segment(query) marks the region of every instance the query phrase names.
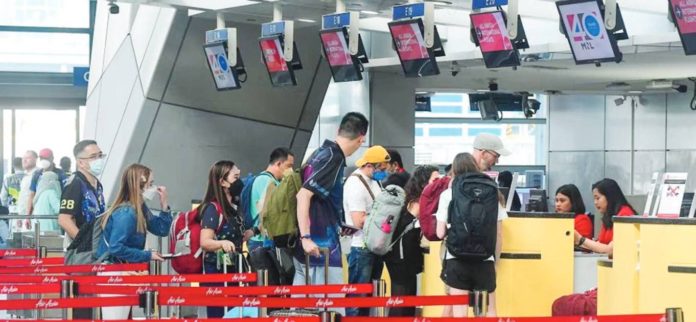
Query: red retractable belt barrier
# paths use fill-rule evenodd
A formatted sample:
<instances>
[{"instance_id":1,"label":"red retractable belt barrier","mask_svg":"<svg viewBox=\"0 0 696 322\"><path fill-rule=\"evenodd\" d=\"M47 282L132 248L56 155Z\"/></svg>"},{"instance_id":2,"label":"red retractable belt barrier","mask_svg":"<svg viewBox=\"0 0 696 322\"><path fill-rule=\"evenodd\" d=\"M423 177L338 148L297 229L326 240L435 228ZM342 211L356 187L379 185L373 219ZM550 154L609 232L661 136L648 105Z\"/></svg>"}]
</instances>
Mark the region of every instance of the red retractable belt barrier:
<instances>
[{"instance_id":1,"label":"red retractable belt barrier","mask_svg":"<svg viewBox=\"0 0 696 322\"><path fill-rule=\"evenodd\" d=\"M0 294L45 294L60 293L60 284L49 284L47 285L4 285L0 286Z\"/></svg>"},{"instance_id":2,"label":"red retractable belt barrier","mask_svg":"<svg viewBox=\"0 0 696 322\"><path fill-rule=\"evenodd\" d=\"M159 284L180 283L211 283L234 282L256 282L256 273L245 273L243 274L208 274L178 275L142 275L120 276L36 276L0 275L0 283L38 283L45 284L58 283L63 280L72 280L78 283L85 284L146 284L155 283Z\"/></svg>"},{"instance_id":3,"label":"red retractable belt barrier","mask_svg":"<svg viewBox=\"0 0 696 322\"><path fill-rule=\"evenodd\" d=\"M305 286L278 286L248 287L165 287L143 286L116 286L94 285L79 285L79 294L103 294L132 295L144 293L146 291L158 291L160 297L177 296L183 294L190 297L195 296L254 296L267 295L271 296L275 295L324 294L367 294L372 293L374 287L370 284L357 284L353 285L335 285L317 286L313 285Z\"/></svg>"},{"instance_id":4,"label":"red retractable belt barrier","mask_svg":"<svg viewBox=\"0 0 696 322\"><path fill-rule=\"evenodd\" d=\"M37 256L37 250L35 249L4 249L0 250L0 257L14 257L33 256Z\"/></svg>"},{"instance_id":5,"label":"red retractable belt barrier","mask_svg":"<svg viewBox=\"0 0 696 322\"><path fill-rule=\"evenodd\" d=\"M112 307L117 306L133 306L139 304L139 296L125 296L123 297L76 298L62 299L34 299L12 300L6 300L0 301L0 310L9 310L13 309L18 310L42 310L51 309L74 308Z\"/></svg>"},{"instance_id":6,"label":"red retractable belt barrier","mask_svg":"<svg viewBox=\"0 0 696 322\"><path fill-rule=\"evenodd\" d=\"M253 297L249 298L233 297L228 298L220 297L160 296L158 303L161 305L174 306L224 306L233 307L237 306L250 307L269 307L273 308L280 307L329 308L354 307L405 307L422 306L445 305L455 305L468 304L468 295L461 295L459 296L415 296L393 297L372 297L350 298L259 298Z\"/></svg>"},{"instance_id":7,"label":"red retractable belt barrier","mask_svg":"<svg viewBox=\"0 0 696 322\"><path fill-rule=\"evenodd\" d=\"M64 258L60 257L51 257L49 258L37 258L15 259L0 259L0 267L18 267L29 266L52 265L64 265Z\"/></svg>"},{"instance_id":8,"label":"red retractable belt barrier","mask_svg":"<svg viewBox=\"0 0 696 322\"><path fill-rule=\"evenodd\" d=\"M0 274L48 274L71 273L93 273L119 271L141 271L148 270L148 263L140 263L138 264L107 264L85 265L57 266L49 266L21 267L0 267Z\"/></svg>"},{"instance_id":9,"label":"red retractable belt barrier","mask_svg":"<svg viewBox=\"0 0 696 322\"><path fill-rule=\"evenodd\" d=\"M647 315L622 315L600 316L573 316L551 317L500 317L478 318L424 318L420 317L386 318L364 317L342 317L341 322L460 322L465 321L488 322L630 322L659 322L663 321L665 314L649 314Z\"/></svg>"}]
</instances>

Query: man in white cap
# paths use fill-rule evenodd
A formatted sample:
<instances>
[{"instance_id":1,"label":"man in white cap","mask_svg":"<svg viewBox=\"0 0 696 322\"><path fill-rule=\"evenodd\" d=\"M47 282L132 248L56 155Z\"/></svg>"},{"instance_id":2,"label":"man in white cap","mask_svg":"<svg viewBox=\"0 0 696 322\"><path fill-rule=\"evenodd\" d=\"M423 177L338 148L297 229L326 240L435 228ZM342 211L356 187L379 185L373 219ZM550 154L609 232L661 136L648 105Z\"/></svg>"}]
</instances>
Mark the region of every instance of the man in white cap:
<instances>
[{"instance_id":1,"label":"man in white cap","mask_svg":"<svg viewBox=\"0 0 696 322\"><path fill-rule=\"evenodd\" d=\"M498 161L501 156L507 156L511 154L510 151L505 148L501 139L497 136L486 133L482 133L477 136L474 141L472 154L477 163L478 166L481 171L489 171Z\"/></svg>"}]
</instances>

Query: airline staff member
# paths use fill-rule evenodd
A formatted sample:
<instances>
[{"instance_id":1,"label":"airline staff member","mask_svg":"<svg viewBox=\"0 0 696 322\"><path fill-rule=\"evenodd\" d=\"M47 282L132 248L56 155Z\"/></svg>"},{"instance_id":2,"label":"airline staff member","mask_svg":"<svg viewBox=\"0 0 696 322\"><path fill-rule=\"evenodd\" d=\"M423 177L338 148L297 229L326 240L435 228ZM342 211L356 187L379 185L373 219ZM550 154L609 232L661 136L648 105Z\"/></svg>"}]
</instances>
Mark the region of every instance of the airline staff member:
<instances>
[{"instance_id":1,"label":"airline staff member","mask_svg":"<svg viewBox=\"0 0 696 322\"><path fill-rule=\"evenodd\" d=\"M583 199L577 187L573 184L567 184L557 188L555 199L555 211L558 213L571 213L575 214L575 219L574 223L575 231L577 232L583 237L591 239L593 236L593 225L592 221L586 212Z\"/></svg>"}]
</instances>

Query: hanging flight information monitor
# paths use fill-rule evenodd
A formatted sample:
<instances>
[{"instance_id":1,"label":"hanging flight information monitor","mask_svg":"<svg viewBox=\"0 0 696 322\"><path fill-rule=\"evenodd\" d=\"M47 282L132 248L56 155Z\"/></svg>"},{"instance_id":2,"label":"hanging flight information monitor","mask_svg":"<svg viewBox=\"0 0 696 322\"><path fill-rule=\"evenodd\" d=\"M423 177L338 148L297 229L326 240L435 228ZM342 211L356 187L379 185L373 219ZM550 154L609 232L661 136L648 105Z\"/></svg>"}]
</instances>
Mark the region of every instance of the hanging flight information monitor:
<instances>
[{"instance_id":1,"label":"hanging flight information monitor","mask_svg":"<svg viewBox=\"0 0 696 322\"><path fill-rule=\"evenodd\" d=\"M677 27L684 50L686 55L692 55L696 54L696 1L690 0L669 0L670 4L670 12Z\"/></svg>"},{"instance_id":2,"label":"hanging flight information monitor","mask_svg":"<svg viewBox=\"0 0 696 322\"><path fill-rule=\"evenodd\" d=\"M222 90L237 89L241 88L236 69L230 66L226 49L227 44L223 42L204 45L204 51L206 56L206 60L213 77L217 90Z\"/></svg>"},{"instance_id":3,"label":"hanging flight information monitor","mask_svg":"<svg viewBox=\"0 0 696 322\"><path fill-rule=\"evenodd\" d=\"M284 86L293 86L297 84L294 72L290 65L285 59L283 51L283 35L274 35L272 36L260 38L259 42L262 54L262 57L270 78L272 85L277 87Z\"/></svg>"},{"instance_id":4,"label":"hanging flight information monitor","mask_svg":"<svg viewBox=\"0 0 696 322\"><path fill-rule=\"evenodd\" d=\"M476 13L470 15L472 30L474 34L474 41L480 48L487 68L512 67L520 65L520 59L518 51L509 36L506 25L507 25L503 11L493 11L491 12Z\"/></svg>"},{"instance_id":5,"label":"hanging flight information monitor","mask_svg":"<svg viewBox=\"0 0 696 322\"><path fill-rule=\"evenodd\" d=\"M336 29L328 29L320 31L320 37L322 44L323 51L331 69L333 77L335 82L355 81L363 79L359 59L351 54L349 46L347 28L343 27Z\"/></svg>"},{"instance_id":6,"label":"hanging flight information monitor","mask_svg":"<svg viewBox=\"0 0 696 322\"><path fill-rule=\"evenodd\" d=\"M597 65L602 62L620 62L622 59L622 54L619 50L616 39L613 33L607 31L604 23L604 19L602 7L600 0L565 0L556 2L561 19L561 23L575 60L576 64L588 64L593 63Z\"/></svg>"},{"instance_id":7,"label":"hanging flight information monitor","mask_svg":"<svg viewBox=\"0 0 696 322\"><path fill-rule=\"evenodd\" d=\"M418 77L436 75L440 73L435 57L440 57L445 55L444 49L436 27L434 21L434 4L420 2L394 6L392 9L392 17L394 21L388 23L393 42L393 46L396 51L399 58L406 77Z\"/></svg>"}]
</instances>

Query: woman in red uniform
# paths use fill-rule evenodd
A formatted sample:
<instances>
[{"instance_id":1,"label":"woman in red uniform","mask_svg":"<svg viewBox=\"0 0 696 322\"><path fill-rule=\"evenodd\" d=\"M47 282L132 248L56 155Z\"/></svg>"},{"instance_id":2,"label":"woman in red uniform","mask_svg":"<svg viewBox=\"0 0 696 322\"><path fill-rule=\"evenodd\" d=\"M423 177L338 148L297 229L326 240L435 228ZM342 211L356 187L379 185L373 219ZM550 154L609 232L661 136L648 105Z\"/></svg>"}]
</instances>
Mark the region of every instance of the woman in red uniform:
<instances>
[{"instance_id":1,"label":"woman in red uniform","mask_svg":"<svg viewBox=\"0 0 696 322\"><path fill-rule=\"evenodd\" d=\"M602 216L602 226L597 240L595 241L582 236L576 230L575 237L576 245L596 253L602 253L611 255L613 252L613 216L632 216L637 214L633 207L629 204L619 186L614 180L605 178L594 184L593 189L594 204L596 209Z\"/></svg>"},{"instance_id":2,"label":"woman in red uniform","mask_svg":"<svg viewBox=\"0 0 696 322\"><path fill-rule=\"evenodd\" d=\"M591 239L594 233L593 225L592 221L586 212L585 205L579 190L574 184L567 184L557 188L555 199L555 211L558 213L571 213L575 214L575 218L574 225L575 231L583 237Z\"/></svg>"}]
</instances>

